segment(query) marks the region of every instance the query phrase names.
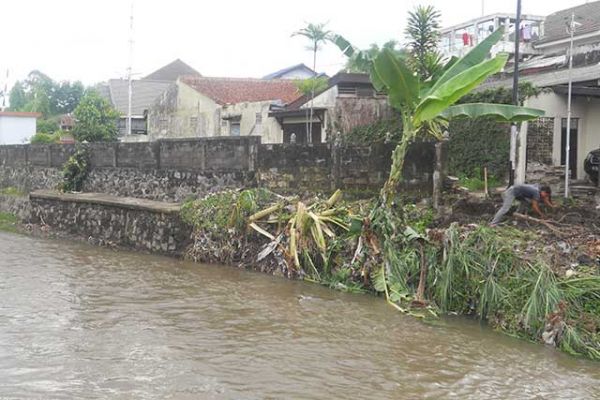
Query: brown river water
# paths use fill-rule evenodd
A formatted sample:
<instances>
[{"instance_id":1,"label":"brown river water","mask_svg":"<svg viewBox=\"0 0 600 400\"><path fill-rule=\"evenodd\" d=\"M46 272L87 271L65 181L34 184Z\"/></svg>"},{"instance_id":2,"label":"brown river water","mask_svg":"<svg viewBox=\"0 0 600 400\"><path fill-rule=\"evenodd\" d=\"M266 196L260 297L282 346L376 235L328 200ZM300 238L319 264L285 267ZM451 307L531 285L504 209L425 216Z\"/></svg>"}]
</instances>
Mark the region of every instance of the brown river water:
<instances>
[{"instance_id":1,"label":"brown river water","mask_svg":"<svg viewBox=\"0 0 600 400\"><path fill-rule=\"evenodd\" d=\"M86 244L46 240L0 233L0 399L435 399L600 399L600 363L574 358L547 347L504 336L465 318L448 318L427 324L399 313L374 296L344 294L312 284L291 281L229 267L194 264L172 259L93 247Z\"/></svg>"}]
</instances>

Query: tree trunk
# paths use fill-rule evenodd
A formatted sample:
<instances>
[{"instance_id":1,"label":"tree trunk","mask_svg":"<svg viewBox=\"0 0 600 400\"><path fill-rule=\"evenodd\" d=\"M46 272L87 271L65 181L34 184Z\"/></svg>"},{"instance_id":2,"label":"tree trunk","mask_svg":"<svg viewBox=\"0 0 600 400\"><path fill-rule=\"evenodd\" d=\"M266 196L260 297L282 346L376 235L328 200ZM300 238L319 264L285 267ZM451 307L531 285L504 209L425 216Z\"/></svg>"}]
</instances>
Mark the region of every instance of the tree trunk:
<instances>
[{"instance_id":1,"label":"tree trunk","mask_svg":"<svg viewBox=\"0 0 600 400\"><path fill-rule=\"evenodd\" d=\"M397 145L392 154L392 164L390 170L390 174L382 190L381 195L384 205L389 206L391 203L396 193L397 187L402 180L403 167L407 150L415 135L415 133L412 129L408 128L403 130L403 135L399 144ZM403 123L406 128L406 124L403 121Z\"/></svg>"}]
</instances>

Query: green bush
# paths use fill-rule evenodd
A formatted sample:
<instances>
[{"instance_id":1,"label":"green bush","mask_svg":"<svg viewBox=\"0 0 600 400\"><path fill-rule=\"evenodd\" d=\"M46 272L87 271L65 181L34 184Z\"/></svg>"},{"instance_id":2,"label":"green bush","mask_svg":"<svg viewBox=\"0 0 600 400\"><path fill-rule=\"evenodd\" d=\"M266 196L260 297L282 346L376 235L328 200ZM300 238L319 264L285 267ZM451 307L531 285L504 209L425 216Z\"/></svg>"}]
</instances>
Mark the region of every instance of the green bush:
<instances>
[{"instance_id":1,"label":"green bush","mask_svg":"<svg viewBox=\"0 0 600 400\"><path fill-rule=\"evenodd\" d=\"M469 120L456 120L451 122L448 129L450 136L448 147L448 170L451 175L462 176L470 178L482 178L477 172L487 166L489 175L499 178L505 177L508 170L508 166L510 142L510 124L497 122L490 118L477 118ZM460 103L484 102L502 104L512 104L512 90L505 88L497 88L470 94L461 99ZM523 83L518 86L521 104L526 98L538 95L541 91L528 83Z\"/></svg>"},{"instance_id":2,"label":"green bush","mask_svg":"<svg viewBox=\"0 0 600 400\"><path fill-rule=\"evenodd\" d=\"M63 181L60 188L63 192L74 191L81 191L83 184L89 173L90 166L88 150L82 147L77 150L67 161L64 165L62 173L63 177Z\"/></svg>"}]
</instances>

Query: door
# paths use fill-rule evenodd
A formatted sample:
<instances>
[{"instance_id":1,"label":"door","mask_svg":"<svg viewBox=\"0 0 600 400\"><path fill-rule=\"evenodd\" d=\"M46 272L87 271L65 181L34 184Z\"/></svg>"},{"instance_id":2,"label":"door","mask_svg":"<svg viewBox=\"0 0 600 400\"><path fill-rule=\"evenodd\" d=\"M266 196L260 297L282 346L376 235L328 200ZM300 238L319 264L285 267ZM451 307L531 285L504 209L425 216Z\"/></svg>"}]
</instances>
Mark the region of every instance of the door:
<instances>
[{"instance_id":1,"label":"door","mask_svg":"<svg viewBox=\"0 0 600 400\"><path fill-rule=\"evenodd\" d=\"M570 145L569 158L569 168L571 172L571 179L577 179L577 158L578 148L578 126L579 118L571 118L570 135L569 141ZM562 118L561 123L561 165L565 165L566 160L566 156L565 149L566 151L567 123L567 118Z\"/></svg>"}]
</instances>

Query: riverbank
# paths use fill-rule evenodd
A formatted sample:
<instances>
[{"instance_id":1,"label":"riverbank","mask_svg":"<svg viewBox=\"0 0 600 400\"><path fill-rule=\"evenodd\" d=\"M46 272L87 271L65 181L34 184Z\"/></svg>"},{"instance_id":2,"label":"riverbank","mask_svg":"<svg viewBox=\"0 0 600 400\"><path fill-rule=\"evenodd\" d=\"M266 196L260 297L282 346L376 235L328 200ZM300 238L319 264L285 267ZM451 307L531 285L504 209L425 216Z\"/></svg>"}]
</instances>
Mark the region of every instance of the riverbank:
<instances>
[{"instance_id":1,"label":"riverbank","mask_svg":"<svg viewBox=\"0 0 600 400\"><path fill-rule=\"evenodd\" d=\"M432 318L443 313L473 316L508 334L557 347L569 353L600 360L600 274L598 268L600 245L595 213L574 204L559 210L551 217L559 222L553 230L535 221L518 219L496 229L488 228L486 222L494 211L493 203L461 199L447 217L437 219L425 203L390 210L376 206L375 200L345 201L339 191L330 198L308 197L284 197L264 189L224 191L186 202L183 206L151 204L103 195L81 194L32 193L30 224L16 224L17 217L6 212L8 228L44 236L65 236L116 248L121 247L183 257L194 261L227 264L294 279L304 279L343 291L380 294L398 310L422 318ZM158 221L164 219L164 214L171 214L172 225L159 226ZM169 241L170 229L185 233ZM26 204L22 197L10 204Z\"/></svg>"}]
</instances>

